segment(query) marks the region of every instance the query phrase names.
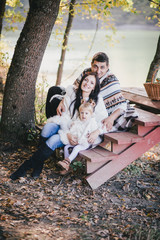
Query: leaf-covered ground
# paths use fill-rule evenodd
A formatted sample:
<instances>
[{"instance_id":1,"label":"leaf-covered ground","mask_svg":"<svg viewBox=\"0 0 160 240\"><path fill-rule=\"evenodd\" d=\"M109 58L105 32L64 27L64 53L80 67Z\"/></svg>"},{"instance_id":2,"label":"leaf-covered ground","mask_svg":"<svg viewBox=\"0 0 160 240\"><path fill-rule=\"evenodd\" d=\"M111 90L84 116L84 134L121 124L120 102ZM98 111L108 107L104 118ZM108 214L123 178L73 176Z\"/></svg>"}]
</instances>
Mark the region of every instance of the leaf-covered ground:
<instances>
[{"instance_id":1,"label":"leaf-covered ground","mask_svg":"<svg viewBox=\"0 0 160 240\"><path fill-rule=\"evenodd\" d=\"M160 204L159 200L160 186L159 172L160 154L160 143L151 149L133 163L127 168L97 189L93 191L84 179L84 175L81 169L80 173L74 172L63 178L59 175L53 158L47 161L39 179L35 180L31 178L29 172L26 178L22 178L13 182L8 176L25 160L28 159L32 152L35 151L35 147L27 146L22 146L17 149L13 147L10 143L1 143L0 150L1 155L0 166L0 239L15 240L76 240L105 240L120 239L124 240L132 239L143 240L160 239L160 224L159 220L160 214L159 210Z\"/></svg>"}]
</instances>

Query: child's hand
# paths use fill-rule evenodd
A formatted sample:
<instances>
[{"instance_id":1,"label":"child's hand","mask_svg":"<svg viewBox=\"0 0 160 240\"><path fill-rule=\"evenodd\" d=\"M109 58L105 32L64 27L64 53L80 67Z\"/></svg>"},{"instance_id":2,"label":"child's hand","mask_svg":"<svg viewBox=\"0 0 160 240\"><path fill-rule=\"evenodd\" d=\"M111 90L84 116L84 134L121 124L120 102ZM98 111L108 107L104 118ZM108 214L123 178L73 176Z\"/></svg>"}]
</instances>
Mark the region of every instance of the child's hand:
<instances>
[{"instance_id":1,"label":"child's hand","mask_svg":"<svg viewBox=\"0 0 160 240\"><path fill-rule=\"evenodd\" d=\"M98 129L92 132L93 133L88 134L88 138L87 136L88 139L88 142L92 144L93 144L99 135L100 133Z\"/></svg>"}]
</instances>

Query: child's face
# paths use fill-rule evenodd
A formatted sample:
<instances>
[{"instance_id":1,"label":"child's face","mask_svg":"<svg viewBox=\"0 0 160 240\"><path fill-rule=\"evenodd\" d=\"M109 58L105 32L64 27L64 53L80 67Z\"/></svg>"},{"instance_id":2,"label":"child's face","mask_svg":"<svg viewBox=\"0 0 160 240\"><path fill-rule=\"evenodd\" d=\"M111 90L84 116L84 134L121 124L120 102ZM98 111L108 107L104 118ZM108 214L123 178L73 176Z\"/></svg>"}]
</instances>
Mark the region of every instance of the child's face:
<instances>
[{"instance_id":1,"label":"child's face","mask_svg":"<svg viewBox=\"0 0 160 240\"><path fill-rule=\"evenodd\" d=\"M81 109L80 113L79 111L80 119L81 121L85 121L90 119L92 114L91 113L91 112L86 109Z\"/></svg>"}]
</instances>

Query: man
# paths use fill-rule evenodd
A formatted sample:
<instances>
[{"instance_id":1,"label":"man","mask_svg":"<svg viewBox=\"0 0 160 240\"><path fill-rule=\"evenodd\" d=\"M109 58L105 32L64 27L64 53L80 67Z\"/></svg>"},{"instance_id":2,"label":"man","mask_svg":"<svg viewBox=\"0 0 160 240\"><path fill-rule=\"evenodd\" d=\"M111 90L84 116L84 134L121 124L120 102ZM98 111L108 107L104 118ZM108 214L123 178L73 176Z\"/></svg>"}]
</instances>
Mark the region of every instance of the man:
<instances>
[{"instance_id":1,"label":"man","mask_svg":"<svg viewBox=\"0 0 160 240\"><path fill-rule=\"evenodd\" d=\"M87 72L93 71L97 73L100 81L101 92L109 117L103 120L103 123L106 127L106 131L126 131L131 127L133 118L137 117L133 109L129 108L126 100L123 96L121 92L120 85L118 80L115 76L109 69L109 59L106 54L102 52L98 52L93 56L91 64L91 68L85 69L79 77L74 83L75 87L79 84L83 75ZM61 115L65 110L62 99L65 91L59 87L51 87L48 93L46 107L46 112L47 118L57 114Z\"/></svg>"}]
</instances>

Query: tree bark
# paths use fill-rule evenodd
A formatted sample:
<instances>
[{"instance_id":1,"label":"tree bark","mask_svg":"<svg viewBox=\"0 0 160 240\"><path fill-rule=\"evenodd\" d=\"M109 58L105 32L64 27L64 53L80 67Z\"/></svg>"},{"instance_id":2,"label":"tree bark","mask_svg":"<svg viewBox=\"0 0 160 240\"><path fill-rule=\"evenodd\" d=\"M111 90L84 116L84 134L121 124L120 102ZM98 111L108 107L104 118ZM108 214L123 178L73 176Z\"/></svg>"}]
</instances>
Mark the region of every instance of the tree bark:
<instances>
[{"instance_id":1,"label":"tree bark","mask_svg":"<svg viewBox=\"0 0 160 240\"><path fill-rule=\"evenodd\" d=\"M7 0L0 0L0 38L1 38L3 23L3 19L5 11L6 1Z\"/></svg>"},{"instance_id":2,"label":"tree bark","mask_svg":"<svg viewBox=\"0 0 160 240\"><path fill-rule=\"evenodd\" d=\"M35 112L34 104L35 96L35 89L36 81L39 70L44 53L48 42L56 19L58 14L60 0L32 0L27 18L25 24L18 40L10 67L8 73L5 87L3 103L2 114L1 129L4 134L17 137L24 135L26 131L30 129L35 127L35 120L34 122Z\"/></svg>"},{"instance_id":3,"label":"tree bark","mask_svg":"<svg viewBox=\"0 0 160 240\"><path fill-rule=\"evenodd\" d=\"M160 68L160 35L158 40L156 52L153 60L151 63L147 77L146 82L151 82L153 79L153 83L155 81L157 73Z\"/></svg>"},{"instance_id":4,"label":"tree bark","mask_svg":"<svg viewBox=\"0 0 160 240\"><path fill-rule=\"evenodd\" d=\"M63 72L63 68L65 59L66 49L67 47L69 34L72 26L72 24L74 17L74 7L76 0L71 0L69 10L69 15L68 19L67 24L64 35L62 47L61 55L59 63L58 71L57 72L57 76L56 85L60 85L61 83L62 76Z\"/></svg>"}]
</instances>

